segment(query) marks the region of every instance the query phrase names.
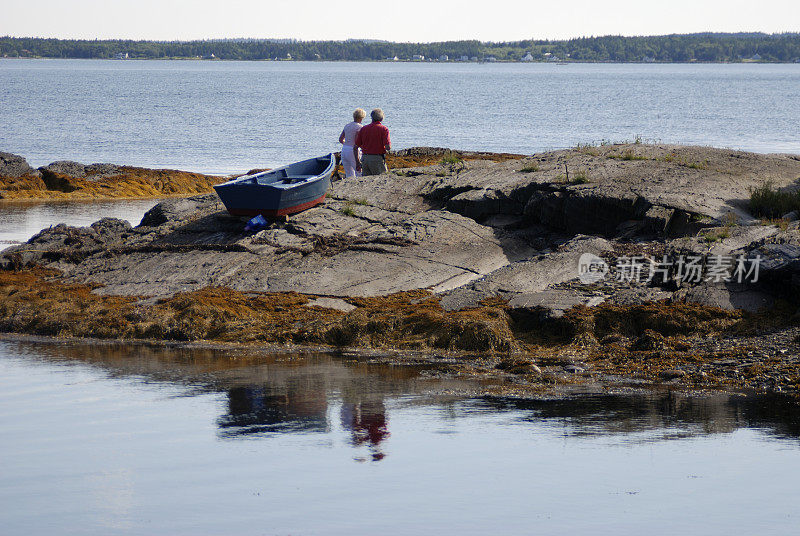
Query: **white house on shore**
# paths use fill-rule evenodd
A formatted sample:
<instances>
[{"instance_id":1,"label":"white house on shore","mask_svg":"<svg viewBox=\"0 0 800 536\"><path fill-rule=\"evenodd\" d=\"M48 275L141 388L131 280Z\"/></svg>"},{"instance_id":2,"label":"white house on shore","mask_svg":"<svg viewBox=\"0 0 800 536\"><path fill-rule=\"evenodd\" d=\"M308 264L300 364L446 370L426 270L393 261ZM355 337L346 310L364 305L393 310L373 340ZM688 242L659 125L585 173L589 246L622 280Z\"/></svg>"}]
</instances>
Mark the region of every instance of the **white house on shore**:
<instances>
[{"instance_id":1,"label":"white house on shore","mask_svg":"<svg viewBox=\"0 0 800 536\"><path fill-rule=\"evenodd\" d=\"M449 56L445 54L443 54L439 57L439 61L441 61L445 62L449 61Z\"/></svg>"},{"instance_id":2,"label":"white house on shore","mask_svg":"<svg viewBox=\"0 0 800 536\"><path fill-rule=\"evenodd\" d=\"M412 58L413 61L423 61L425 60L425 56L423 55L413 55Z\"/></svg>"},{"instance_id":3,"label":"white house on shore","mask_svg":"<svg viewBox=\"0 0 800 536\"><path fill-rule=\"evenodd\" d=\"M529 62L533 61L534 58L530 52L529 51L526 55L521 58L521 61L525 62Z\"/></svg>"}]
</instances>

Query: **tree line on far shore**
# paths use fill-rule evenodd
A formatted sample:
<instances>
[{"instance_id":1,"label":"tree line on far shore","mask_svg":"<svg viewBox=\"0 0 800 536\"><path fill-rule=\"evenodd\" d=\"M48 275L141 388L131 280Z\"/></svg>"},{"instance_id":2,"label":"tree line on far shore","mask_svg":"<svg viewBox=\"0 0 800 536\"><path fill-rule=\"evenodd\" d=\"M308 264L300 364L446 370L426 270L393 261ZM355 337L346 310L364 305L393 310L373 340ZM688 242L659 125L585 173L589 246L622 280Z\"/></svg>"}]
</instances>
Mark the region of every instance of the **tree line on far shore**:
<instances>
[{"instance_id":1,"label":"tree line on far shore","mask_svg":"<svg viewBox=\"0 0 800 536\"><path fill-rule=\"evenodd\" d=\"M482 42L474 40L431 43L399 43L371 40L325 41L305 41L285 39L235 39L188 41L77 40L37 38L0 37L0 57L84 58L105 59L123 58L138 59L200 58L230 60L377 61L391 60L478 61L572 61L595 62L736 62L741 61L800 62L800 33L769 34L759 33L698 33L633 37L617 36L585 37L566 40L531 40L508 42Z\"/></svg>"}]
</instances>

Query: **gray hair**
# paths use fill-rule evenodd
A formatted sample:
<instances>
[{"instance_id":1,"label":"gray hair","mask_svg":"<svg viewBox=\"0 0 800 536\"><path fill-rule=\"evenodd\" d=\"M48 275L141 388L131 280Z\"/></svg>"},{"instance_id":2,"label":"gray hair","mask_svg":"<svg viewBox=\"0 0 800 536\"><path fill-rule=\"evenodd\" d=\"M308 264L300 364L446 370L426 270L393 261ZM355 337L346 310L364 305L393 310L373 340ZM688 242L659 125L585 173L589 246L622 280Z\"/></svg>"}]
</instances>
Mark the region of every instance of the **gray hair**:
<instances>
[{"instance_id":1,"label":"gray hair","mask_svg":"<svg viewBox=\"0 0 800 536\"><path fill-rule=\"evenodd\" d=\"M383 120L385 116L384 117L384 113L381 108L376 108L371 111L371 118L373 122L379 122Z\"/></svg>"}]
</instances>

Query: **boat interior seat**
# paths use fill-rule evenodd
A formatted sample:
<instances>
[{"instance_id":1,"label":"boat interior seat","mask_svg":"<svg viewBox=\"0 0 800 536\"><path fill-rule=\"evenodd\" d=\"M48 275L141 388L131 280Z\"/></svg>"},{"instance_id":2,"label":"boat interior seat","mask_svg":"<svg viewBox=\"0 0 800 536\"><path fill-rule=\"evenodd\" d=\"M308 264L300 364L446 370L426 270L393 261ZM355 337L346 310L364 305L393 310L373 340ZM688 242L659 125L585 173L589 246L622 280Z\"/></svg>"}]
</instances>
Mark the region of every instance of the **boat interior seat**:
<instances>
[{"instance_id":1,"label":"boat interior seat","mask_svg":"<svg viewBox=\"0 0 800 536\"><path fill-rule=\"evenodd\" d=\"M315 176L316 175L293 175L288 177L284 178L282 182L287 183L291 183L304 181L311 178Z\"/></svg>"}]
</instances>

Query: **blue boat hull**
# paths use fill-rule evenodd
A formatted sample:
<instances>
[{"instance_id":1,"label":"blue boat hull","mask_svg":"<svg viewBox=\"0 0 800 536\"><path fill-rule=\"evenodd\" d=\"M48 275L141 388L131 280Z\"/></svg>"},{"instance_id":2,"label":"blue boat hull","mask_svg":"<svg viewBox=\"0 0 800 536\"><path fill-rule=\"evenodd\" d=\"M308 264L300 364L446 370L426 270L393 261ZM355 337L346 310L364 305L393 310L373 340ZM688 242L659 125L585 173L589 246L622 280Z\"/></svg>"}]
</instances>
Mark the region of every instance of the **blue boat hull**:
<instances>
[{"instance_id":1,"label":"blue boat hull","mask_svg":"<svg viewBox=\"0 0 800 536\"><path fill-rule=\"evenodd\" d=\"M241 177L213 187L230 214L242 216L254 216L260 214L266 217L275 217L297 213L322 203L330 186L330 180L335 168L335 158L333 154L322 157L310 159L272 170Z\"/></svg>"}]
</instances>

